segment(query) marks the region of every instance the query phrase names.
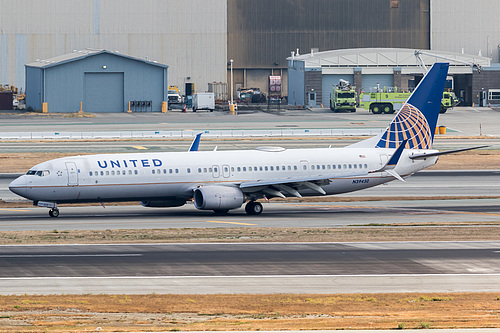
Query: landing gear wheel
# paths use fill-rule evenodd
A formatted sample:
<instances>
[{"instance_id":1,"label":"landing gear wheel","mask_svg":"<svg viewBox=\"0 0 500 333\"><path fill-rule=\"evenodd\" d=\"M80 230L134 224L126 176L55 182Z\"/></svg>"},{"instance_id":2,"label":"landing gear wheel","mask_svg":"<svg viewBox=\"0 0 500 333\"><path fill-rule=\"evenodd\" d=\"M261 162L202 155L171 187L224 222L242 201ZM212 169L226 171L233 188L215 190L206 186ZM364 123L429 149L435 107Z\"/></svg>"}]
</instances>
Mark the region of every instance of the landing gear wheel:
<instances>
[{"instance_id":1,"label":"landing gear wheel","mask_svg":"<svg viewBox=\"0 0 500 333\"><path fill-rule=\"evenodd\" d=\"M59 215L59 209L55 208L51 209L49 211L49 216L52 217L58 217Z\"/></svg>"},{"instance_id":2,"label":"landing gear wheel","mask_svg":"<svg viewBox=\"0 0 500 333\"><path fill-rule=\"evenodd\" d=\"M250 202L249 201L245 207L245 210L248 215L259 215L262 213L263 209L262 204L258 203L260 202L251 201Z\"/></svg>"}]
</instances>

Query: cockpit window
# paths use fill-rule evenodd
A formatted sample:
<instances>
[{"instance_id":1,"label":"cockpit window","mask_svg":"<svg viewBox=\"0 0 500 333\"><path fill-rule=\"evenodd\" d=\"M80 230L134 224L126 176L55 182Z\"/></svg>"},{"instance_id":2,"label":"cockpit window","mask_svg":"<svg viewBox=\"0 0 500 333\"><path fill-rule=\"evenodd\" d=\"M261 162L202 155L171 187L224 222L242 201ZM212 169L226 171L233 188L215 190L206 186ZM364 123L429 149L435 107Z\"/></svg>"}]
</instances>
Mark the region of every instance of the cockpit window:
<instances>
[{"instance_id":1,"label":"cockpit window","mask_svg":"<svg viewBox=\"0 0 500 333\"><path fill-rule=\"evenodd\" d=\"M30 175L35 175L41 177L50 175L50 171L48 170L30 170L25 174Z\"/></svg>"}]
</instances>

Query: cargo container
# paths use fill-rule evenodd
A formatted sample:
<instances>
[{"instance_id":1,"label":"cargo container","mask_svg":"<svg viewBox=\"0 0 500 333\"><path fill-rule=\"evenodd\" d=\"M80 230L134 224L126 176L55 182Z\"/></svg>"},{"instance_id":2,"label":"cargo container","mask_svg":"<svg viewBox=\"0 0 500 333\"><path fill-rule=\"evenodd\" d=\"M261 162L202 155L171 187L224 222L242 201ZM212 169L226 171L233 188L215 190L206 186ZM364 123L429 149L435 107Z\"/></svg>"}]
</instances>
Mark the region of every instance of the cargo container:
<instances>
[{"instance_id":1,"label":"cargo container","mask_svg":"<svg viewBox=\"0 0 500 333\"><path fill-rule=\"evenodd\" d=\"M215 98L214 93L210 92L206 93L197 93L193 95L193 102L192 100L193 105L192 109L194 113L198 110L210 110L211 113L215 108Z\"/></svg>"},{"instance_id":2,"label":"cargo container","mask_svg":"<svg viewBox=\"0 0 500 333\"><path fill-rule=\"evenodd\" d=\"M213 83L208 83L208 92L210 92L214 93L216 103L220 103L224 102L228 100L227 85L227 83L219 82L211 82Z\"/></svg>"}]
</instances>

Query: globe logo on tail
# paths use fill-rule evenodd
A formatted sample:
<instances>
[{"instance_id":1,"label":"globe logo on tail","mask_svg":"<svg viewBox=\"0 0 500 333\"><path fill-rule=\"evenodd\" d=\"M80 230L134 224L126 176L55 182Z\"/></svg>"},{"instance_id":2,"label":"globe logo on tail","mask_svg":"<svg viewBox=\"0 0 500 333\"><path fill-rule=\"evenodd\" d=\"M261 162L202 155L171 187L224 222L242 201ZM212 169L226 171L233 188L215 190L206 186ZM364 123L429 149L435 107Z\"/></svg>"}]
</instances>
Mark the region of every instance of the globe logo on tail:
<instances>
[{"instance_id":1,"label":"globe logo on tail","mask_svg":"<svg viewBox=\"0 0 500 333\"><path fill-rule=\"evenodd\" d=\"M410 104L406 103L399 112L380 139L377 145L380 148L397 148L404 140L408 140L405 148L412 149L431 149L432 143L432 134L426 118L419 109Z\"/></svg>"}]
</instances>

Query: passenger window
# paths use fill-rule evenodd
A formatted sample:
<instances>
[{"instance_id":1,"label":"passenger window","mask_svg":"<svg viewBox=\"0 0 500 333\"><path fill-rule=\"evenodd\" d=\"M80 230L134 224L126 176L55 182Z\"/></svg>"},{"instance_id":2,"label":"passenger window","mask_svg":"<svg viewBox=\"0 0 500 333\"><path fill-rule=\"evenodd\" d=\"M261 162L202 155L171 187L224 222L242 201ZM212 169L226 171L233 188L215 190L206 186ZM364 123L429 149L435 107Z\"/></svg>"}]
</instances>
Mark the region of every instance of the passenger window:
<instances>
[{"instance_id":1,"label":"passenger window","mask_svg":"<svg viewBox=\"0 0 500 333\"><path fill-rule=\"evenodd\" d=\"M178 174L179 173L179 169L175 169L175 173Z\"/></svg>"},{"instance_id":2,"label":"passenger window","mask_svg":"<svg viewBox=\"0 0 500 333\"><path fill-rule=\"evenodd\" d=\"M325 170L326 169L325 165L322 165L322 169Z\"/></svg>"},{"instance_id":3,"label":"passenger window","mask_svg":"<svg viewBox=\"0 0 500 333\"><path fill-rule=\"evenodd\" d=\"M331 165L327 165L327 169L330 170L331 169Z\"/></svg>"},{"instance_id":4,"label":"passenger window","mask_svg":"<svg viewBox=\"0 0 500 333\"><path fill-rule=\"evenodd\" d=\"M263 171L263 167L261 165L259 168L260 171Z\"/></svg>"},{"instance_id":5,"label":"passenger window","mask_svg":"<svg viewBox=\"0 0 500 333\"><path fill-rule=\"evenodd\" d=\"M347 169L347 165L345 163L343 166L344 169Z\"/></svg>"},{"instance_id":6,"label":"passenger window","mask_svg":"<svg viewBox=\"0 0 500 333\"><path fill-rule=\"evenodd\" d=\"M313 165L311 165L311 169L314 170L315 168L315 166Z\"/></svg>"},{"instance_id":7,"label":"passenger window","mask_svg":"<svg viewBox=\"0 0 500 333\"><path fill-rule=\"evenodd\" d=\"M187 173L191 173L191 169L189 168L187 168Z\"/></svg>"},{"instance_id":8,"label":"passenger window","mask_svg":"<svg viewBox=\"0 0 500 333\"><path fill-rule=\"evenodd\" d=\"M305 165L303 165L303 170L307 170L307 166Z\"/></svg>"},{"instance_id":9,"label":"passenger window","mask_svg":"<svg viewBox=\"0 0 500 333\"><path fill-rule=\"evenodd\" d=\"M361 169L363 167L362 164L359 164L359 168Z\"/></svg>"},{"instance_id":10,"label":"passenger window","mask_svg":"<svg viewBox=\"0 0 500 333\"><path fill-rule=\"evenodd\" d=\"M268 171L268 166L265 166L264 169L266 171Z\"/></svg>"},{"instance_id":11,"label":"passenger window","mask_svg":"<svg viewBox=\"0 0 500 333\"><path fill-rule=\"evenodd\" d=\"M332 165L332 169L336 169L336 165Z\"/></svg>"},{"instance_id":12,"label":"passenger window","mask_svg":"<svg viewBox=\"0 0 500 333\"><path fill-rule=\"evenodd\" d=\"M349 169L353 168L352 167L351 163L350 165L349 163Z\"/></svg>"},{"instance_id":13,"label":"passenger window","mask_svg":"<svg viewBox=\"0 0 500 333\"><path fill-rule=\"evenodd\" d=\"M106 175L109 176L109 171L106 171Z\"/></svg>"},{"instance_id":14,"label":"passenger window","mask_svg":"<svg viewBox=\"0 0 500 333\"><path fill-rule=\"evenodd\" d=\"M270 171L274 171L274 167L272 166L270 166Z\"/></svg>"},{"instance_id":15,"label":"passenger window","mask_svg":"<svg viewBox=\"0 0 500 333\"><path fill-rule=\"evenodd\" d=\"M365 166L363 167L368 168L368 165L366 164L363 165Z\"/></svg>"},{"instance_id":16,"label":"passenger window","mask_svg":"<svg viewBox=\"0 0 500 333\"><path fill-rule=\"evenodd\" d=\"M138 174L138 170L136 170L133 172L137 175ZM164 171L166 171L165 169Z\"/></svg>"},{"instance_id":17,"label":"passenger window","mask_svg":"<svg viewBox=\"0 0 500 333\"><path fill-rule=\"evenodd\" d=\"M297 166L295 166L293 167L296 172L298 170ZM304 165L304 170L306 168Z\"/></svg>"},{"instance_id":18,"label":"passenger window","mask_svg":"<svg viewBox=\"0 0 500 333\"><path fill-rule=\"evenodd\" d=\"M169 173L172 174L173 172L173 170L171 169L169 169Z\"/></svg>"},{"instance_id":19,"label":"passenger window","mask_svg":"<svg viewBox=\"0 0 500 333\"><path fill-rule=\"evenodd\" d=\"M102 170L100 173L101 176L104 176L104 172Z\"/></svg>"},{"instance_id":20,"label":"passenger window","mask_svg":"<svg viewBox=\"0 0 500 333\"><path fill-rule=\"evenodd\" d=\"M202 169L200 168L198 168L198 173L202 173Z\"/></svg>"},{"instance_id":21,"label":"passenger window","mask_svg":"<svg viewBox=\"0 0 500 333\"><path fill-rule=\"evenodd\" d=\"M166 174L167 172L167 170L165 169L163 169L163 173ZM137 174L137 170L135 170L135 174Z\"/></svg>"},{"instance_id":22,"label":"passenger window","mask_svg":"<svg viewBox=\"0 0 500 333\"><path fill-rule=\"evenodd\" d=\"M354 163L354 168L357 169L357 165L355 164Z\"/></svg>"},{"instance_id":23,"label":"passenger window","mask_svg":"<svg viewBox=\"0 0 500 333\"><path fill-rule=\"evenodd\" d=\"M92 176L93 174L91 170L89 173L89 176Z\"/></svg>"},{"instance_id":24,"label":"passenger window","mask_svg":"<svg viewBox=\"0 0 500 333\"><path fill-rule=\"evenodd\" d=\"M122 175L126 175L126 171L124 169L122 172Z\"/></svg>"},{"instance_id":25,"label":"passenger window","mask_svg":"<svg viewBox=\"0 0 500 333\"><path fill-rule=\"evenodd\" d=\"M241 171L241 167L237 167L237 171L240 172Z\"/></svg>"},{"instance_id":26,"label":"passenger window","mask_svg":"<svg viewBox=\"0 0 500 333\"><path fill-rule=\"evenodd\" d=\"M207 168L203 168L203 172L206 173L207 173Z\"/></svg>"},{"instance_id":27,"label":"passenger window","mask_svg":"<svg viewBox=\"0 0 500 333\"><path fill-rule=\"evenodd\" d=\"M155 174L155 170L153 168L152 173L153 174Z\"/></svg>"},{"instance_id":28,"label":"passenger window","mask_svg":"<svg viewBox=\"0 0 500 333\"><path fill-rule=\"evenodd\" d=\"M246 172L246 167L243 167L243 171Z\"/></svg>"}]
</instances>

